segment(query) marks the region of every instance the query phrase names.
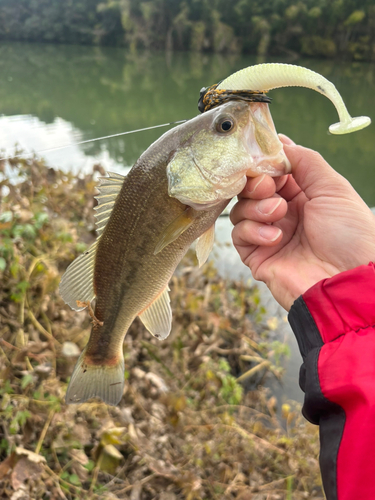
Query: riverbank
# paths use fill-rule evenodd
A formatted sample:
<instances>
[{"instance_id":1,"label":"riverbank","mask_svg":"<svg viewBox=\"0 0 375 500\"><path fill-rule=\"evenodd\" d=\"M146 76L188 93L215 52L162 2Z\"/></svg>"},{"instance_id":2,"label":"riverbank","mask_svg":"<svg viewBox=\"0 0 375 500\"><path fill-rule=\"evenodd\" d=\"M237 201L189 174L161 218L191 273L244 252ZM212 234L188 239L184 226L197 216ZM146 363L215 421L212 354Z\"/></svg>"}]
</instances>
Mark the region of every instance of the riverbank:
<instances>
[{"instance_id":1,"label":"riverbank","mask_svg":"<svg viewBox=\"0 0 375 500\"><path fill-rule=\"evenodd\" d=\"M90 318L86 312L77 313L69 309L58 295L57 287L62 273L73 258L81 253L94 239L93 198L97 175L104 173L100 166L80 178L47 167L41 160L12 160L9 165L1 161L0 240L0 421L0 495L10 498L20 490L31 499L54 498L119 498L172 500L176 499L233 498L245 500L323 498L318 463L318 430L302 419L297 404L284 404L281 409L282 419L277 418L276 398L262 385L266 377L282 377L280 361L285 352L285 345L270 338L268 324L263 324L258 287L220 278L211 263L198 270L194 253L188 253L171 283L173 329L170 337L162 343L152 338L138 321L134 322L125 340L126 388L118 408L109 407L97 401L67 407L64 401L66 387L78 354L86 343L90 330Z\"/></svg>"}]
</instances>

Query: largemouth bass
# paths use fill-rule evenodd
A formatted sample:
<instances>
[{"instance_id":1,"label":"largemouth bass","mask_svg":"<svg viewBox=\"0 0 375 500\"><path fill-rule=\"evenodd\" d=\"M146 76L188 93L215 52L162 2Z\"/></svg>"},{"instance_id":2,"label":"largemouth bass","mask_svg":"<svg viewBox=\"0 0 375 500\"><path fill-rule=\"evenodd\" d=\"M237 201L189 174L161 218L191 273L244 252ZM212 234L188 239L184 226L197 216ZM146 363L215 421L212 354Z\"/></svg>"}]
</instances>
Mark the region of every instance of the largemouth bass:
<instances>
[{"instance_id":1,"label":"largemouth bass","mask_svg":"<svg viewBox=\"0 0 375 500\"><path fill-rule=\"evenodd\" d=\"M122 397L124 384L123 340L133 320L138 316L150 332L159 339L164 339L170 334L172 317L168 292L168 283L176 267L194 240L198 240L196 249L200 266L207 258L213 246L215 221L232 197L240 193L246 182L246 175L270 174L275 176L288 173L290 166L277 135L266 103L229 102L207 112L167 132L144 152L125 178L117 174L110 174L100 182L97 212L98 240L71 264L62 278L60 292L66 303L76 311L86 307L96 296L96 303L90 339L77 362L66 395L66 403L81 403L96 395L108 404L116 405Z\"/></svg>"}]
</instances>

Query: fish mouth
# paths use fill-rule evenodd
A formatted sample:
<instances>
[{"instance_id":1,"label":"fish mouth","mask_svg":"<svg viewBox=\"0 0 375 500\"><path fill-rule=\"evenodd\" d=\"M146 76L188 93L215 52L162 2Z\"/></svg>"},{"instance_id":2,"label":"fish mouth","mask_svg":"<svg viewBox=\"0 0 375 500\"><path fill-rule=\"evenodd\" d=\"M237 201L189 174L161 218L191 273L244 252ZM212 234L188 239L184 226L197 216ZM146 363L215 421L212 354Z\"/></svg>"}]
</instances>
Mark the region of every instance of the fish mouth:
<instances>
[{"instance_id":1,"label":"fish mouth","mask_svg":"<svg viewBox=\"0 0 375 500\"><path fill-rule=\"evenodd\" d=\"M273 157L264 157L254 158L254 163L246 172L246 177L255 177L261 175L266 174L272 177L276 177L288 174L291 172L291 165L283 150L281 150L279 154Z\"/></svg>"},{"instance_id":2,"label":"fish mouth","mask_svg":"<svg viewBox=\"0 0 375 500\"><path fill-rule=\"evenodd\" d=\"M246 176L253 177L264 174L274 177L282 176L291 172L291 165L283 149L283 145L279 139L267 103L251 103L249 106L249 120L244 137L244 143L249 155L252 159L252 163L246 172Z\"/></svg>"}]
</instances>

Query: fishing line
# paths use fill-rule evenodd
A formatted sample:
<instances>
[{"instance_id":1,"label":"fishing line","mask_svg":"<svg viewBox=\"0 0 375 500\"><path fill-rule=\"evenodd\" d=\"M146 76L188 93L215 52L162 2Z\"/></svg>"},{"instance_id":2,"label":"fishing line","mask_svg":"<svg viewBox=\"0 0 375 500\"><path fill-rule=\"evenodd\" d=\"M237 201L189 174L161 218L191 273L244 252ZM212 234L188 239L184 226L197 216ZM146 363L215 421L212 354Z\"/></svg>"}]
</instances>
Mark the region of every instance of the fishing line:
<instances>
[{"instance_id":1,"label":"fishing line","mask_svg":"<svg viewBox=\"0 0 375 500\"><path fill-rule=\"evenodd\" d=\"M172 125L175 125L184 123L189 120L181 120L144 128L138 129L133 130L101 137L82 141L73 143L67 145L50 148L40 150L36 152L20 154L15 156L11 156L0 158L0 160L6 160L16 158L23 158L29 156L37 155L48 152L55 151L67 148L101 140L108 139L121 136L139 132L155 129Z\"/></svg>"}]
</instances>

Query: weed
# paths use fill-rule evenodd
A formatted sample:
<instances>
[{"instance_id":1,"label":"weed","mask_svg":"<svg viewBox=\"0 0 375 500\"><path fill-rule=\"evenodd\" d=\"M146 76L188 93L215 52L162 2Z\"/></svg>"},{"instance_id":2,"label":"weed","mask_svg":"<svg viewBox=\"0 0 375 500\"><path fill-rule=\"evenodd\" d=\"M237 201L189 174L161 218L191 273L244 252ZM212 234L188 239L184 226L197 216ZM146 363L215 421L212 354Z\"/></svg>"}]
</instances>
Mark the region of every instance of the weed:
<instances>
[{"instance_id":1,"label":"weed","mask_svg":"<svg viewBox=\"0 0 375 500\"><path fill-rule=\"evenodd\" d=\"M281 376L280 359L288 353L284 343L267 341L267 328L262 326L264 311L259 306L259 290L255 287L221 279L210 262L199 271L194 255L190 251L171 281L171 301L174 315L172 334L161 343L150 336L136 319L125 338L126 382L123 398L116 409L97 401L68 406L63 402L66 388L80 349L85 345L90 331L90 319L86 312L76 313L64 304L57 290L60 278L69 263L94 240L93 200L96 172L104 173L98 165L91 175L76 177L49 168L38 160L10 160L16 184L0 176L0 186L6 186L9 192L0 202L0 496L9 497L20 487L33 499L137 498L150 499L282 499L323 498L318 463L318 436L316 428L302 421L298 408L293 404L283 407L283 423L277 420L274 399L259 383L266 376Z\"/></svg>"}]
</instances>

